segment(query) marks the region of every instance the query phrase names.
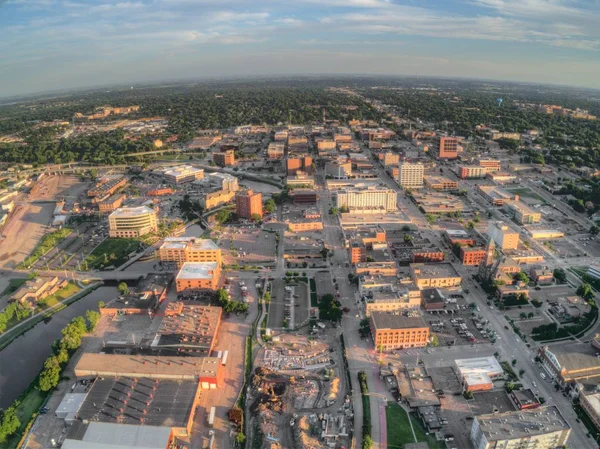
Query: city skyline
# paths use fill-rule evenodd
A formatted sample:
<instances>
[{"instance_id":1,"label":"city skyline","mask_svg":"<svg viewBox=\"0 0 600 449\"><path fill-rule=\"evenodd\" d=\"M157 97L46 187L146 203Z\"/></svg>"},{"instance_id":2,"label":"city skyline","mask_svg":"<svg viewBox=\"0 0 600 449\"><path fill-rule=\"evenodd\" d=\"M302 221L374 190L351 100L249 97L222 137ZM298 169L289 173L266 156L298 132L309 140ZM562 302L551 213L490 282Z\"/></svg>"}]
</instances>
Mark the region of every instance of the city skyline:
<instances>
[{"instance_id":1,"label":"city skyline","mask_svg":"<svg viewBox=\"0 0 600 449\"><path fill-rule=\"evenodd\" d=\"M595 25L600 22L600 3L568 0L467 0L443 2L438 0L420 2L381 0L303 0L284 5L266 0L250 3L245 1L185 0L128 1L106 0L92 4L80 1L46 0L9 0L0 3L0 25L6 31L0 46L4 58L0 63L0 97L5 97L72 88L217 77L313 74L331 75L352 74L475 78L568 85L598 89L597 75L600 71L600 32Z\"/></svg>"}]
</instances>

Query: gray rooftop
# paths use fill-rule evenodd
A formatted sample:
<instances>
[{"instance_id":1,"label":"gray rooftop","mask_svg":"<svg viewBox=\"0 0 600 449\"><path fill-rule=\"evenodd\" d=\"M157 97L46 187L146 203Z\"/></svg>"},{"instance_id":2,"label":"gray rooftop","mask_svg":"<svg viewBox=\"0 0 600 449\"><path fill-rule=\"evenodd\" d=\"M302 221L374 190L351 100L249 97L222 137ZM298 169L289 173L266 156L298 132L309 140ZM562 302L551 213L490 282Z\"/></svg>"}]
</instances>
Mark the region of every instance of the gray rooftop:
<instances>
[{"instance_id":1,"label":"gray rooftop","mask_svg":"<svg viewBox=\"0 0 600 449\"><path fill-rule=\"evenodd\" d=\"M409 317L381 312L373 312L371 315L374 325L376 329L401 329L429 327L422 317Z\"/></svg>"}]
</instances>

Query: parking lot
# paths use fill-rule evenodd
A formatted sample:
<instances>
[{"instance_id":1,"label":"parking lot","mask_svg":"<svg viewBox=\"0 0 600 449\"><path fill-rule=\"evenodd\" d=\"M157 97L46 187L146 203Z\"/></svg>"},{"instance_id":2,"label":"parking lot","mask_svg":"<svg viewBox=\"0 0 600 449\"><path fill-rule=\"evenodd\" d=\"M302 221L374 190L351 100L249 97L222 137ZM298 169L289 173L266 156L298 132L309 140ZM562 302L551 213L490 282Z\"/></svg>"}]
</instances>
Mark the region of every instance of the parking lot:
<instances>
[{"instance_id":1,"label":"parking lot","mask_svg":"<svg viewBox=\"0 0 600 449\"><path fill-rule=\"evenodd\" d=\"M295 282L286 284L284 280L280 279L276 279L272 285L272 292L267 326L272 329L288 328L293 329L301 325L308 319L309 311L309 286L304 282Z\"/></svg>"},{"instance_id":2,"label":"parking lot","mask_svg":"<svg viewBox=\"0 0 600 449\"><path fill-rule=\"evenodd\" d=\"M249 264L274 263L276 255L276 233L264 231L253 226L250 227L226 228L219 238L218 246L222 249L224 262L226 265L239 264Z\"/></svg>"}]
</instances>

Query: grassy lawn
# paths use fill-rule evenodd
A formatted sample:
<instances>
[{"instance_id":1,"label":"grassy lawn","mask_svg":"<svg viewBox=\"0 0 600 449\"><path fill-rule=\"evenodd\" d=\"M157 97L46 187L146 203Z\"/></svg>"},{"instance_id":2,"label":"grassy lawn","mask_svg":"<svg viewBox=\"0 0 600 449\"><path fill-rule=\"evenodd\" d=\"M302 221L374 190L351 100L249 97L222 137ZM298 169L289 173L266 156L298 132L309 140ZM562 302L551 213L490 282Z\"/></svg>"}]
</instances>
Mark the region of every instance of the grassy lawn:
<instances>
[{"instance_id":1,"label":"grassy lawn","mask_svg":"<svg viewBox=\"0 0 600 449\"><path fill-rule=\"evenodd\" d=\"M117 267L121 265L128 260L128 255L138 249L142 244L139 240L135 239L117 238L109 238L100 243L85 260L84 264L89 269L104 268L102 267L113 265Z\"/></svg>"},{"instance_id":2,"label":"grassy lawn","mask_svg":"<svg viewBox=\"0 0 600 449\"><path fill-rule=\"evenodd\" d=\"M9 295L13 293L24 284L27 280L26 278L22 278L20 279L10 279L9 282L9 286L4 290L0 296Z\"/></svg>"},{"instance_id":3,"label":"grassy lawn","mask_svg":"<svg viewBox=\"0 0 600 449\"><path fill-rule=\"evenodd\" d=\"M548 204L542 197L534 192L528 188L507 188L506 190L512 193L518 194L518 195L523 197L535 199L539 201L540 203L544 204Z\"/></svg>"},{"instance_id":4,"label":"grassy lawn","mask_svg":"<svg viewBox=\"0 0 600 449\"><path fill-rule=\"evenodd\" d=\"M72 228L63 228L44 236L32 252L30 256L21 263L18 267L24 268L28 268L36 262L37 260L56 246L72 232Z\"/></svg>"},{"instance_id":5,"label":"grassy lawn","mask_svg":"<svg viewBox=\"0 0 600 449\"><path fill-rule=\"evenodd\" d=\"M387 436L387 445L388 449L398 449L403 448L406 443L414 443L414 440L407 414L398 404L392 403L388 403L386 410ZM429 445L429 449L442 449L445 447L443 442L438 442L432 435L426 435L421 423L416 419L411 417L412 422L418 442L425 442Z\"/></svg>"},{"instance_id":6,"label":"grassy lawn","mask_svg":"<svg viewBox=\"0 0 600 449\"><path fill-rule=\"evenodd\" d=\"M81 290L76 284L69 282L69 284L63 288L59 290L54 294L46 298L40 303L36 309L36 312L42 311L55 305L66 298L71 296L75 294Z\"/></svg>"}]
</instances>

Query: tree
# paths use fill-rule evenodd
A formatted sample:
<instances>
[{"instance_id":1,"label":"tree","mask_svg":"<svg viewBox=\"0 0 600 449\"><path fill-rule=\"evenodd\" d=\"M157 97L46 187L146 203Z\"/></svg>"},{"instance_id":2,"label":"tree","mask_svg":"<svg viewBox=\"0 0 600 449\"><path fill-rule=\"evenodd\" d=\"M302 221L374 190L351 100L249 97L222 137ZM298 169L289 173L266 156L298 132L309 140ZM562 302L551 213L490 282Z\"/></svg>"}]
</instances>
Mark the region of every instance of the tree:
<instances>
[{"instance_id":1,"label":"tree","mask_svg":"<svg viewBox=\"0 0 600 449\"><path fill-rule=\"evenodd\" d=\"M47 359L44 364L44 368L40 374L38 382L39 389L42 391L48 391L55 387L58 383L60 379L60 375L62 368L58 358L54 355L50 355Z\"/></svg>"},{"instance_id":2,"label":"tree","mask_svg":"<svg viewBox=\"0 0 600 449\"><path fill-rule=\"evenodd\" d=\"M243 432L238 432L235 438L236 443L240 445L244 443L246 439L246 438Z\"/></svg>"},{"instance_id":3,"label":"tree","mask_svg":"<svg viewBox=\"0 0 600 449\"><path fill-rule=\"evenodd\" d=\"M589 300L593 299L595 295L594 294L593 290L590 284L586 283L584 283L580 285L576 291L576 294L585 299L585 300Z\"/></svg>"},{"instance_id":4,"label":"tree","mask_svg":"<svg viewBox=\"0 0 600 449\"><path fill-rule=\"evenodd\" d=\"M88 332L92 332L95 328L101 316L99 312L92 310L87 310L85 314L86 319L88 323Z\"/></svg>"},{"instance_id":5,"label":"tree","mask_svg":"<svg viewBox=\"0 0 600 449\"><path fill-rule=\"evenodd\" d=\"M513 359L511 363L513 367L514 366L517 364L517 360L515 359Z\"/></svg>"},{"instance_id":6,"label":"tree","mask_svg":"<svg viewBox=\"0 0 600 449\"><path fill-rule=\"evenodd\" d=\"M129 293L129 289L127 283L123 282L120 282L117 287L117 290L123 295L125 295Z\"/></svg>"},{"instance_id":7,"label":"tree","mask_svg":"<svg viewBox=\"0 0 600 449\"><path fill-rule=\"evenodd\" d=\"M333 216L335 216L339 215L339 208L335 207L331 207L329 211L329 214Z\"/></svg>"},{"instance_id":8,"label":"tree","mask_svg":"<svg viewBox=\"0 0 600 449\"><path fill-rule=\"evenodd\" d=\"M513 278L515 281L519 282L519 281L524 283L527 284L528 284L530 280L528 276L525 272L521 271L521 272L515 274Z\"/></svg>"},{"instance_id":9,"label":"tree","mask_svg":"<svg viewBox=\"0 0 600 449\"><path fill-rule=\"evenodd\" d=\"M360 321L359 330L359 334L361 338L367 338L371 333L370 323L369 319L365 318Z\"/></svg>"},{"instance_id":10,"label":"tree","mask_svg":"<svg viewBox=\"0 0 600 449\"><path fill-rule=\"evenodd\" d=\"M1 413L0 430L0 443L6 442L8 438L16 432L19 428L21 424L17 416L16 412L15 407L11 406Z\"/></svg>"},{"instance_id":11,"label":"tree","mask_svg":"<svg viewBox=\"0 0 600 449\"><path fill-rule=\"evenodd\" d=\"M215 298L216 302L220 305L222 305L228 302L229 302L229 294L226 290L221 288L222 289L218 289L215 293Z\"/></svg>"},{"instance_id":12,"label":"tree","mask_svg":"<svg viewBox=\"0 0 600 449\"><path fill-rule=\"evenodd\" d=\"M426 219L428 223L433 224L436 220L436 216L430 213L426 214Z\"/></svg>"},{"instance_id":13,"label":"tree","mask_svg":"<svg viewBox=\"0 0 600 449\"><path fill-rule=\"evenodd\" d=\"M475 225L473 221L469 220L466 226L469 229L474 229Z\"/></svg>"},{"instance_id":14,"label":"tree","mask_svg":"<svg viewBox=\"0 0 600 449\"><path fill-rule=\"evenodd\" d=\"M530 319L534 317L536 315L532 312L529 312L527 315L528 318Z\"/></svg>"},{"instance_id":15,"label":"tree","mask_svg":"<svg viewBox=\"0 0 600 449\"><path fill-rule=\"evenodd\" d=\"M510 381L505 383L505 389L508 394L514 390L516 386L514 382L513 382Z\"/></svg>"},{"instance_id":16,"label":"tree","mask_svg":"<svg viewBox=\"0 0 600 449\"><path fill-rule=\"evenodd\" d=\"M215 214L215 219L219 224L223 224L227 222L231 217L232 213L231 211L227 209L222 209L224 210L221 210Z\"/></svg>"},{"instance_id":17,"label":"tree","mask_svg":"<svg viewBox=\"0 0 600 449\"><path fill-rule=\"evenodd\" d=\"M330 294L324 294L321 298L318 304L319 314L319 319L335 322L340 322L343 314L340 302L334 298L334 296Z\"/></svg>"},{"instance_id":18,"label":"tree","mask_svg":"<svg viewBox=\"0 0 600 449\"><path fill-rule=\"evenodd\" d=\"M435 334L433 334L431 338L431 345L435 347L439 346L439 339L437 335Z\"/></svg>"},{"instance_id":19,"label":"tree","mask_svg":"<svg viewBox=\"0 0 600 449\"><path fill-rule=\"evenodd\" d=\"M269 214L274 212L276 208L276 204L274 200L271 198L265 202L264 209Z\"/></svg>"},{"instance_id":20,"label":"tree","mask_svg":"<svg viewBox=\"0 0 600 449\"><path fill-rule=\"evenodd\" d=\"M260 222L262 220L262 216L260 214L256 213L255 213L251 215L251 220L255 222Z\"/></svg>"},{"instance_id":21,"label":"tree","mask_svg":"<svg viewBox=\"0 0 600 449\"><path fill-rule=\"evenodd\" d=\"M565 270L561 268L556 268L553 272L553 276L555 279L559 284L563 284L567 282L567 276Z\"/></svg>"},{"instance_id":22,"label":"tree","mask_svg":"<svg viewBox=\"0 0 600 449\"><path fill-rule=\"evenodd\" d=\"M592 225L589 231L589 233L595 236L596 234L597 236L600 231L600 228L596 225Z\"/></svg>"},{"instance_id":23,"label":"tree","mask_svg":"<svg viewBox=\"0 0 600 449\"><path fill-rule=\"evenodd\" d=\"M405 243L408 243L412 241L412 236L408 234L404 234L403 239Z\"/></svg>"}]
</instances>

